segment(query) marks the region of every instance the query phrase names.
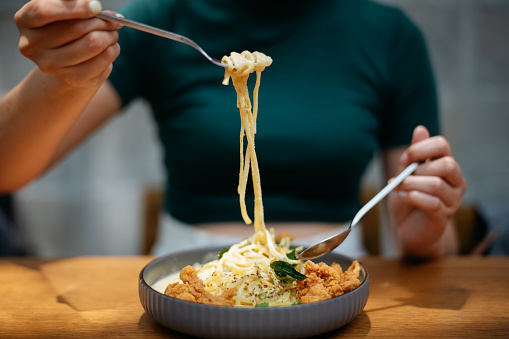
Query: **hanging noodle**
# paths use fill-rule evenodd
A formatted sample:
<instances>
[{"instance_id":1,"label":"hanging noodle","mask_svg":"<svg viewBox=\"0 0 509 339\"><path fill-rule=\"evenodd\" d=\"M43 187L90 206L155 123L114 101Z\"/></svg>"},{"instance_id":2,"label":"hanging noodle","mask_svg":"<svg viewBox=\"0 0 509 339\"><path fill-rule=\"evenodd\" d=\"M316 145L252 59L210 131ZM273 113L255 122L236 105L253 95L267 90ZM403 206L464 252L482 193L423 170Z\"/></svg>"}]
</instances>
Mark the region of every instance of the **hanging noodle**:
<instances>
[{"instance_id":1,"label":"hanging noodle","mask_svg":"<svg viewBox=\"0 0 509 339\"><path fill-rule=\"evenodd\" d=\"M245 201L246 188L250 169L251 169L255 201L254 223L255 233L265 230L261 186L257 159L255 151L255 144L254 140L256 131L256 120L258 112L258 94L260 85L261 73L264 69L272 64L272 59L260 52L252 52L245 51L241 53L232 52L230 56L223 56L222 63L227 65L223 82L226 86L231 78L237 94L237 107L239 108L241 120L240 143L240 166L238 191L240 198L241 213L244 220L248 225L252 222L247 213ZM256 82L253 94L253 107L251 104L247 82L249 75L256 71ZM244 136L247 140L247 147L244 155Z\"/></svg>"}]
</instances>

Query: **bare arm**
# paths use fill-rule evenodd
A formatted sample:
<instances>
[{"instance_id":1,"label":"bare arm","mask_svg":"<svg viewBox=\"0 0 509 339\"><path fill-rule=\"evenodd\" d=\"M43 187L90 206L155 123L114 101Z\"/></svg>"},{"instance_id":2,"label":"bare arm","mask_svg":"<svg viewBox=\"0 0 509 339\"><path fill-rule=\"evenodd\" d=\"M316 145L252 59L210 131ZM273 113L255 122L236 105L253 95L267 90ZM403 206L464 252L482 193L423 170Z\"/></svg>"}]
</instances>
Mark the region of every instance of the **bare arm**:
<instances>
[{"instance_id":1,"label":"bare arm","mask_svg":"<svg viewBox=\"0 0 509 339\"><path fill-rule=\"evenodd\" d=\"M4 97L0 101L0 192L8 192L16 190L40 175L59 160L120 108L120 101L116 93L109 84L105 84L98 90L89 88L76 90L72 88L54 86L52 77L48 79L36 67L26 79Z\"/></svg>"},{"instance_id":2,"label":"bare arm","mask_svg":"<svg viewBox=\"0 0 509 339\"><path fill-rule=\"evenodd\" d=\"M20 51L38 65L24 80L0 100L0 192L9 192L17 189L38 176L80 142L120 107L120 101L110 85L102 85L111 72L113 61L119 53L117 25L93 17L100 8L90 8L88 1L61 0L50 2L32 0L16 13L15 19L20 31Z\"/></svg>"},{"instance_id":3,"label":"bare arm","mask_svg":"<svg viewBox=\"0 0 509 339\"><path fill-rule=\"evenodd\" d=\"M466 182L457 163L451 155L449 145L442 136L430 138L427 130L420 125L414 132L414 137L410 148L399 148L388 151L384 156L385 171L388 178L394 177L412 162L421 162L419 168L390 194L388 203L392 221L404 256L433 257L450 254L456 254L458 250L458 242L454 220L454 215L461 205L462 196L466 188Z\"/></svg>"},{"instance_id":4,"label":"bare arm","mask_svg":"<svg viewBox=\"0 0 509 339\"><path fill-rule=\"evenodd\" d=\"M91 134L95 131L105 122L119 111L122 105L119 95L111 84L107 80L101 87L92 99L88 105L59 144L52 156L48 164L47 169L53 166L72 150L79 145Z\"/></svg>"}]
</instances>

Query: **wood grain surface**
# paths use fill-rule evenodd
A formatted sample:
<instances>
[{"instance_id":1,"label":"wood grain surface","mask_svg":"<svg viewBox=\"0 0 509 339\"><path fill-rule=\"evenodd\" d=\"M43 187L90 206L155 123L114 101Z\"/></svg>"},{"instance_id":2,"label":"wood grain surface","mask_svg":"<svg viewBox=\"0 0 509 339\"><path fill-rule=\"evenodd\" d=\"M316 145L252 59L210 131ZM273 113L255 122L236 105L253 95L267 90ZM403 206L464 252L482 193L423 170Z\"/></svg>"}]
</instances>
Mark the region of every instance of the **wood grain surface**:
<instances>
[{"instance_id":1,"label":"wood grain surface","mask_svg":"<svg viewBox=\"0 0 509 339\"><path fill-rule=\"evenodd\" d=\"M138 298L138 276L142 268L154 258L149 256L128 257L83 257L52 259L30 258L0 258L0 338L54 337L109 338L127 337L144 338L188 338L158 324L145 313ZM509 257L458 256L423 262L407 262L371 257L360 259L369 272L371 283L369 300L363 312L346 326L320 337L323 338L366 337L424 337L428 338L449 337L509 337Z\"/></svg>"}]
</instances>

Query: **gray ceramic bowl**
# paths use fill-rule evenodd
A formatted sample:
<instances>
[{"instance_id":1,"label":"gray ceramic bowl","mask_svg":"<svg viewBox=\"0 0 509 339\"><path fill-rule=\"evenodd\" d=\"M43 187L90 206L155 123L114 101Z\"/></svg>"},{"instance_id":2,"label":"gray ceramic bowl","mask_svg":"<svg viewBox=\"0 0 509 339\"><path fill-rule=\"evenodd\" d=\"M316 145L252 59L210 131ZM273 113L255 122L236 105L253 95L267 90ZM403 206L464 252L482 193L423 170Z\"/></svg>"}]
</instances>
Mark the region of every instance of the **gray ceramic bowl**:
<instances>
[{"instance_id":1,"label":"gray ceramic bowl","mask_svg":"<svg viewBox=\"0 0 509 339\"><path fill-rule=\"evenodd\" d=\"M190 335L206 338L301 338L321 334L338 328L348 323L360 313L366 304L369 293L369 275L365 268L361 265L360 279L362 283L357 289L339 297L320 302L300 305L265 308L242 308L206 305L184 301L161 294L151 287L154 283L163 277L180 270L187 265L198 262L203 263L215 259L221 247L175 253L160 257L151 262L140 271L139 282L139 294L142 305L148 314L159 323L176 331ZM350 266L353 260L347 257L332 252L314 262L339 263L345 271Z\"/></svg>"}]
</instances>

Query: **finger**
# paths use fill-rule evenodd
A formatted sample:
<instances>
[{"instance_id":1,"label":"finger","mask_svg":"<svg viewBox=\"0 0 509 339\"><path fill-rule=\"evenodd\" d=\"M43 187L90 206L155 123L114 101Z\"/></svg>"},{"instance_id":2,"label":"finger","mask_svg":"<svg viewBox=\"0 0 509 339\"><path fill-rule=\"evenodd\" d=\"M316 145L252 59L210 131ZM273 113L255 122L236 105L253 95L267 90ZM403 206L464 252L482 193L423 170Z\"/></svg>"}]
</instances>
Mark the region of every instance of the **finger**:
<instances>
[{"instance_id":1,"label":"finger","mask_svg":"<svg viewBox=\"0 0 509 339\"><path fill-rule=\"evenodd\" d=\"M102 6L100 2L95 0L42 0L40 1L31 1L21 8L15 15L15 20L18 27L35 28L41 27L53 22L74 19L84 19L93 17L100 13L102 9Z\"/></svg>"},{"instance_id":2,"label":"finger","mask_svg":"<svg viewBox=\"0 0 509 339\"><path fill-rule=\"evenodd\" d=\"M435 176L419 176L413 175L408 177L397 187L396 191L418 191L429 195L438 197L447 207L456 207L458 199L458 192L446 182L439 177Z\"/></svg>"},{"instance_id":3,"label":"finger","mask_svg":"<svg viewBox=\"0 0 509 339\"><path fill-rule=\"evenodd\" d=\"M94 86L96 85L105 79L104 74L107 73L106 77L109 76L109 72L111 72L111 65L120 52L120 46L116 43L107 48L100 54L93 58L87 61L75 66L65 68L60 70L58 75L71 86L78 87Z\"/></svg>"},{"instance_id":4,"label":"finger","mask_svg":"<svg viewBox=\"0 0 509 339\"><path fill-rule=\"evenodd\" d=\"M417 142L411 145L403 154L400 159L403 166L407 166L411 163L416 162L423 162L428 159L436 159L442 157L451 155L450 147L448 141L444 137L440 136L436 136Z\"/></svg>"},{"instance_id":5,"label":"finger","mask_svg":"<svg viewBox=\"0 0 509 339\"><path fill-rule=\"evenodd\" d=\"M92 31L84 37L80 39L68 44L63 47L46 51L41 58L38 64L41 69L46 72L51 72L56 69L77 65L95 57L100 54L107 48L117 42L118 38L118 31L112 31L108 32L102 31Z\"/></svg>"},{"instance_id":6,"label":"finger","mask_svg":"<svg viewBox=\"0 0 509 339\"><path fill-rule=\"evenodd\" d=\"M406 203L413 206L426 212L434 217L446 218L454 213L452 209L448 208L441 199L436 196L428 194L423 192L417 191L400 191L396 193L400 199L401 199Z\"/></svg>"},{"instance_id":7,"label":"finger","mask_svg":"<svg viewBox=\"0 0 509 339\"><path fill-rule=\"evenodd\" d=\"M425 162L419 165L419 166L414 173L414 175L427 176L434 176L443 178L449 184L454 187L459 187L466 186L466 183L461 172L461 168L454 158L450 156L444 156L444 157L437 159Z\"/></svg>"},{"instance_id":8,"label":"finger","mask_svg":"<svg viewBox=\"0 0 509 339\"><path fill-rule=\"evenodd\" d=\"M40 58L41 51L57 48L68 44L85 36L91 32L96 31L114 31L121 27L120 25L102 20L93 18L84 20L71 20L52 23L41 28L26 31L20 38L19 45L20 50L23 55L31 59Z\"/></svg>"},{"instance_id":9,"label":"finger","mask_svg":"<svg viewBox=\"0 0 509 339\"><path fill-rule=\"evenodd\" d=\"M83 86L84 87L93 87L99 84L102 84L108 78L111 73L113 68L113 64L110 64L109 66L98 75L88 80Z\"/></svg>"},{"instance_id":10,"label":"finger","mask_svg":"<svg viewBox=\"0 0 509 339\"><path fill-rule=\"evenodd\" d=\"M113 67L113 64L110 64L106 69L93 79L90 79L95 81L95 85L96 84L102 83L107 80L112 71Z\"/></svg>"},{"instance_id":11,"label":"finger","mask_svg":"<svg viewBox=\"0 0 509 339\"><path fill-rule=\"evenodd\" d=\"M430 136L429 132L427 128L421 125L418 125L414 130L411 143L412 144L422 141L429 138Z\"/></svg>"},{"instance_id":12,"label":"finger","mask_svg":"<svg viewBox=\"0 0 509 339\"><path fill-rule=\"evenodd\" d=\"M419 125L414 129L412 137L411 145L415 144L429 138L430 136L429 132L425 126ZM409 162L408 156L407 152L405 152L401 155L400 160L401 165L403 168L407 166L412 162Z\"/></svg>"},{"instance_id":13,"label":"finger","mask_svg":"<svg viewBox=\"0 0 509 339\"><path fill-rule=\"evenodd\" d=\"M119 24L109 21L102 20L97 18L90 18L92 19L62 21L56 22L37 30L35 34L55 37L44 47L51 48L56 48L62 46L85 36L91 32L96 31L115 31L122 27ZM43 28L44 32L40 32Z\"/></svg>"}]
</instances>

